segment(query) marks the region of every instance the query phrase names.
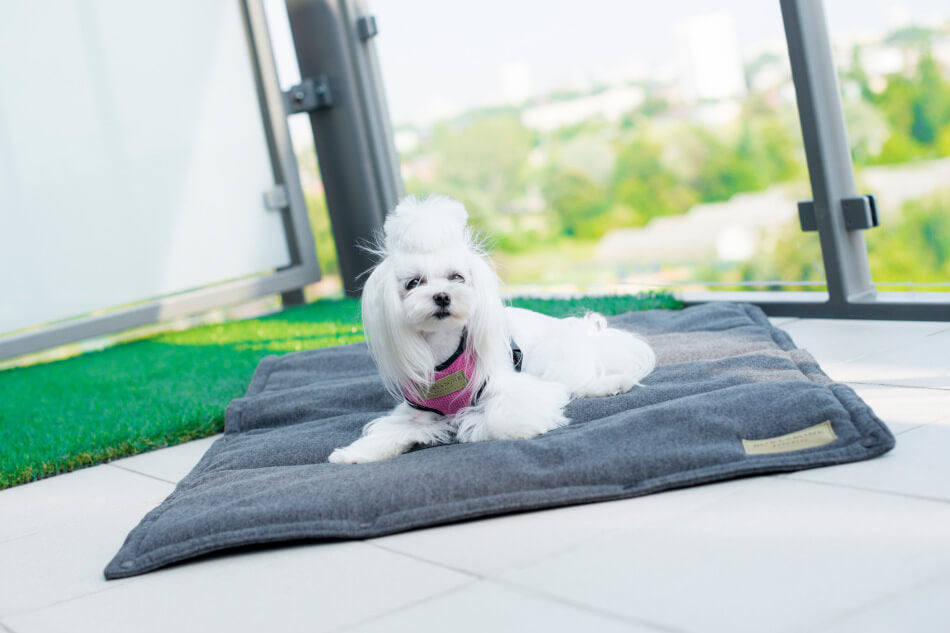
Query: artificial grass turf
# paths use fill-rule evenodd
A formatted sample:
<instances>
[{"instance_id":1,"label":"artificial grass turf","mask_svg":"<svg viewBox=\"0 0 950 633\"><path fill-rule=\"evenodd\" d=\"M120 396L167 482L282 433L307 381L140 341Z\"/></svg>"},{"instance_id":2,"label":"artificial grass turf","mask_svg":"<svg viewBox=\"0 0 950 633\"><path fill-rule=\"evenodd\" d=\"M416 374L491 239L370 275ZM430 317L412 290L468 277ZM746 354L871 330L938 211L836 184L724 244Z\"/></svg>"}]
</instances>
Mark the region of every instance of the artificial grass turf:
<instances>
[{"instance_id":1,"label":"artificial grass turf","mask_svg":"<svg viewBox=\"0 0 950 633\"><path fill-rule=\"evenodd\" d=\"M263 317L205 326L164 334L51 363L0 371L0 489L113 459L212 435L223 429L225 407L232 399L243 396L259 360L267 355L363 341L358 301L352 299L324 300ZM683 306L669 295L648 293L633 296L550 299L515 298L510 304L557 316L578 315L589 309L607 315L654 308L677 309Z\"/></svg>"}]
</instances>

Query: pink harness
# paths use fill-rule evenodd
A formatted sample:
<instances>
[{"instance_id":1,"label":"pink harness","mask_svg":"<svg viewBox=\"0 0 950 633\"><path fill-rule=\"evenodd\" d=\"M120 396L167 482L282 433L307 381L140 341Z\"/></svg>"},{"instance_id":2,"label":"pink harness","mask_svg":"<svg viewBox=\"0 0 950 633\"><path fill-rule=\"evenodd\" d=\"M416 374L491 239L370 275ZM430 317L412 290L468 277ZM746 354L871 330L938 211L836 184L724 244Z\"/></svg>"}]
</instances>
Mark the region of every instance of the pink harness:
<instances>
[{"instance_id":1,"label":"pink harness","mask_svg":"<svg viewBox=\"0 0 950 633\"><path fill-rule=\"evenodd\" d=\"M427 389L422 389L422 399L418 398L404 389L404 394L409 405L415 408L448 416L455 415L458 411L475 403L485 384L477 386L470 383L475 370L476 360L474 353L466 349L466 335L463 334L459 347L451 357L436 367L432 382ZM511 341L513 361L516 370L521 371L522 351Z\"/></svg>"}]
</instances>

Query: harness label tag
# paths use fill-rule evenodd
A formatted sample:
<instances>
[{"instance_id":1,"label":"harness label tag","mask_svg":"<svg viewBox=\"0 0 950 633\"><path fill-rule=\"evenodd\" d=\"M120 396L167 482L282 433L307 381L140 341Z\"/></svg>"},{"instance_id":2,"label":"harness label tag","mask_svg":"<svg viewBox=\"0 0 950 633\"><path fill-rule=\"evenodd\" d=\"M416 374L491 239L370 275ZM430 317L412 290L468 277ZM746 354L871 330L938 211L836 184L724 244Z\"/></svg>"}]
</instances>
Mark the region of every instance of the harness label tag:
<instances>
[{"instance_id":1,"label":"harness label tag","mask_svg":"<svg viewBox=\"0 0 950 633\"><path fill-rule=\"evenodd\" d=\"M430 400L442 397L454 393L463 389L468 385L468 379L463 368L440 379L433 383L423 395L424 400Z\"/></svg>"}]
</instances>

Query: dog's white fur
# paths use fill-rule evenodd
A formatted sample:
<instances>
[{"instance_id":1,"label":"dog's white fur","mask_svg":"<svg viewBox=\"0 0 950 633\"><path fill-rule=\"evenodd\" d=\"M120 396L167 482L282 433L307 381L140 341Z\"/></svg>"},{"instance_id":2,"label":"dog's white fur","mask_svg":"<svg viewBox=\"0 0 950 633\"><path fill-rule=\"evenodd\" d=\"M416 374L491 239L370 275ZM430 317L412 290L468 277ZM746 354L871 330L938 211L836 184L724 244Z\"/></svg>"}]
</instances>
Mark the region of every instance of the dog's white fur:
<instances>
[{"instance_id":1,"label":"dog's white fur","mask_svg":"<svg viewBox=\"0 0 950 633\"><path fill-rule=\"evenodd\" d=\"M333 463L364 463L396 456L417 445L489 440L531 438L569 423L562 410L572 398L607 396L629 391L654 369L655 354L647 343L630 333L608 327L603 317L593 313L581 318L557 319L526 310L505 307L500 296L498 277L467 224L467 214L462 204L446 197L434 196L422 200L411 197L402 201L385 221L383 242L378 251L382 258L369 276L362 295L363 324L369 347L385 386L401 402L390 413L367 424L361 437L347 447L336 449L328 458ZM402 391L431 383L435 367L458 349L463 332L467 332L467 345L478 358L472 385L486 385L477 402L450 417L410 407ZM513 369L510 342L513 337L525 356L521 373ZM448 295L447 316L434 301L435 295Z\"/></svg>"}]
</instances>

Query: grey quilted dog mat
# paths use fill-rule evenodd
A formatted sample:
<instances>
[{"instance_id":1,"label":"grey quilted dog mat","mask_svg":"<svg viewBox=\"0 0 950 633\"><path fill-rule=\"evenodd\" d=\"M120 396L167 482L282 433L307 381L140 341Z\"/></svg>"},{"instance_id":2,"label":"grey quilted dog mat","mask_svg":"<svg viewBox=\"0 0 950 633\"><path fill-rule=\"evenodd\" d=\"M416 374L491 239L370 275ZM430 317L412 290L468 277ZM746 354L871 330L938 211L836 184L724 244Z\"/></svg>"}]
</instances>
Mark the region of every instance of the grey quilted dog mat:
<instances>
[{"instance_id":1,"label":"grey quilted dog mat","mask_svg":"<svg viewBox=\"0 0 950 633\"><path fill-rule=\"evenodd\" d=\"M740 304L710 304L682 310L630 313L609 319L613 325L643 334L655 348L659 364L642 387L618 396L573 401L566 409L573 423L533 439L444 445L417 449L392 459L364 465L328 464L328 453L357 439L363 424L393 407L363 343L263 358L245 395L227 408L225 432L178 487L132 531L104 574L110 579L136 575L200 555L240 546L306 539L358 539L466 519L576 503L618 499L753 474L774 473L861 460L883 454L895 445L892 434L850 387L832 382L807 352L796 348L787 334L771 325L759 308Z\"/></svg>"}]
</instances>

